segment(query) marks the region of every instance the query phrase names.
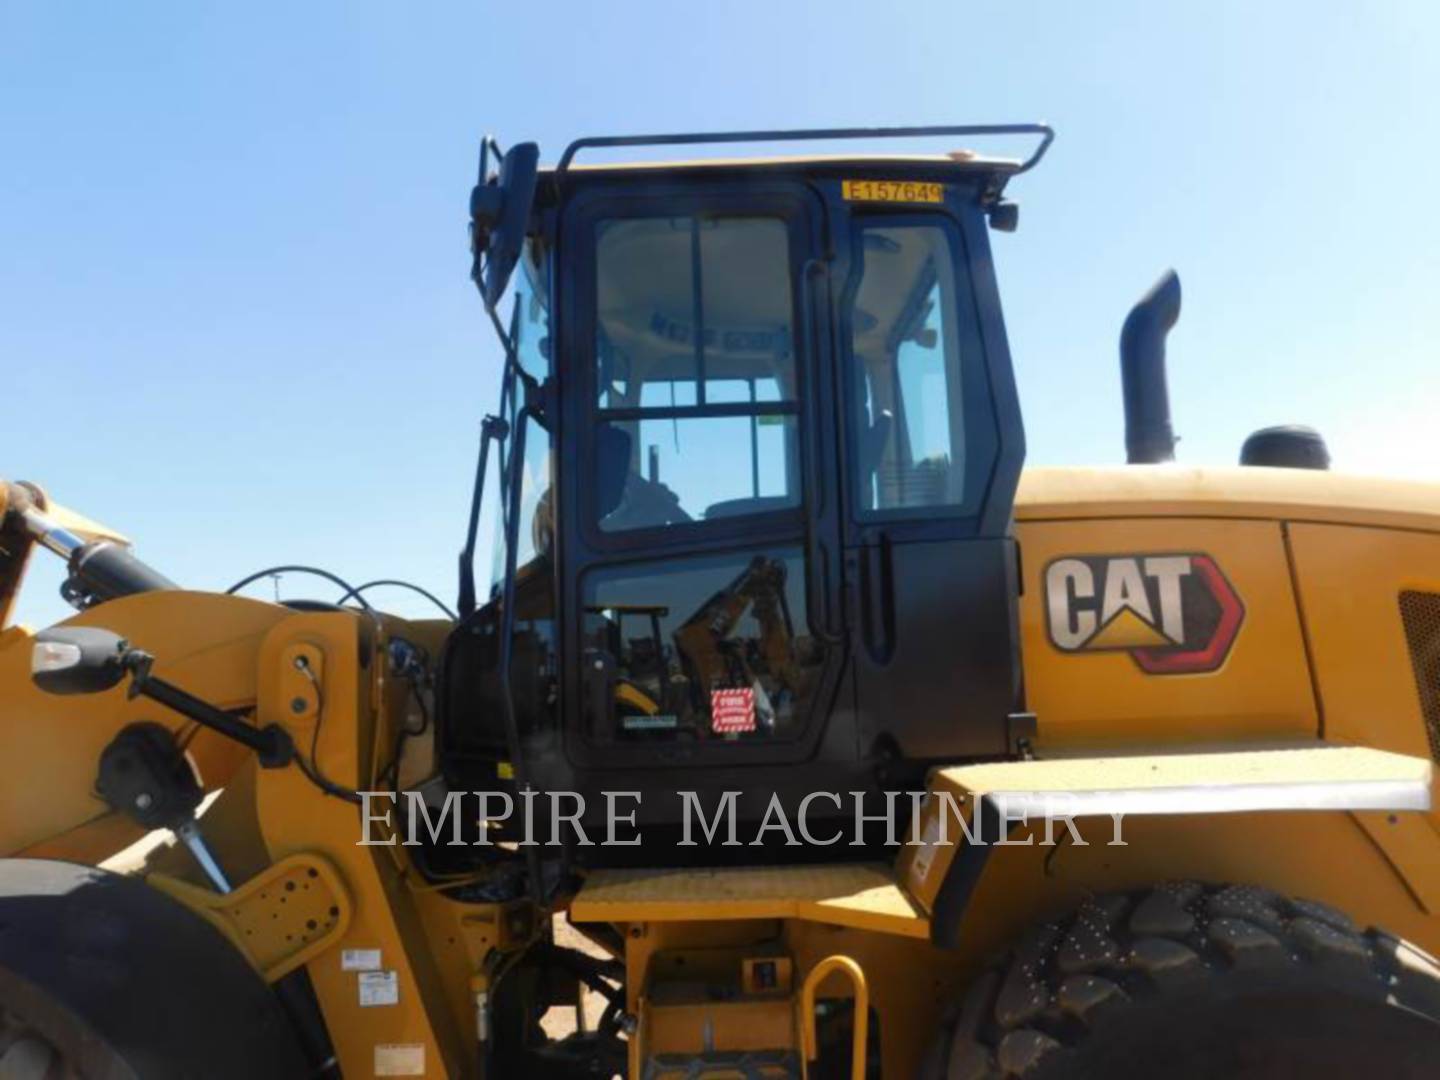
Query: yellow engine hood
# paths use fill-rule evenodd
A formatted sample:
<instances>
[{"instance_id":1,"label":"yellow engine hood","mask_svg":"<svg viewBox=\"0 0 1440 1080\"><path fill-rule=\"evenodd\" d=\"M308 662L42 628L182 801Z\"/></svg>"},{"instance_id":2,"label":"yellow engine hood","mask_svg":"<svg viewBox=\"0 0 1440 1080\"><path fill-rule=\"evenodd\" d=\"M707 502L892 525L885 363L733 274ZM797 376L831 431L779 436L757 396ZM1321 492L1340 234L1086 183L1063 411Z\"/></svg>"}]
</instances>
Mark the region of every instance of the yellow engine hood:
<instances>
[{"instance_id":1,"label":"yellow engine hood","mask_svg":"<svg viewBox=\"0 0 1440 1080\"><path fill-rule=\"evenodd\" d=\"M1257 467L1199 468L1165 465L1157 466L1065 467L1029 468L1022 474L1015 515L1021 521L1087 518L1184 517L1273 519L1354 524L1440 531L1440 484L1307 470Z\"/></svg>"}]
</instances>

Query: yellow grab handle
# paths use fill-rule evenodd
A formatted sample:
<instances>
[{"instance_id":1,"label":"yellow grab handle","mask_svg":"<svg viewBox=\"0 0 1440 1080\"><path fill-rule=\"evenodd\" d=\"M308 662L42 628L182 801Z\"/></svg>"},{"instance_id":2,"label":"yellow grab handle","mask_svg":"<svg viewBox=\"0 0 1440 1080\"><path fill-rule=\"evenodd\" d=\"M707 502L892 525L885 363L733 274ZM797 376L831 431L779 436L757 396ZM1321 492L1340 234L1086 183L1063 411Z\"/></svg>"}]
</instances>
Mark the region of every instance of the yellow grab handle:
<instances>
[{"instance_id":1,"label":"yellow grab handle","mask_svg":"<svg viewBox=\"0 0 1440 1080\"><path fill-rule=\"evenodd\" d=\"M852 1080L865 1080L868 1030L868 987L863 970L857 962L848 956L835 955L818 962L806 976L801 992L802 1024L802 1048L806 1062L815 1060L819 1053L815 1017L815 993L820 983L832 972L839 970L847 974L854 988L854 1012L852 1054Z\"/></svg>"}]
</instances>

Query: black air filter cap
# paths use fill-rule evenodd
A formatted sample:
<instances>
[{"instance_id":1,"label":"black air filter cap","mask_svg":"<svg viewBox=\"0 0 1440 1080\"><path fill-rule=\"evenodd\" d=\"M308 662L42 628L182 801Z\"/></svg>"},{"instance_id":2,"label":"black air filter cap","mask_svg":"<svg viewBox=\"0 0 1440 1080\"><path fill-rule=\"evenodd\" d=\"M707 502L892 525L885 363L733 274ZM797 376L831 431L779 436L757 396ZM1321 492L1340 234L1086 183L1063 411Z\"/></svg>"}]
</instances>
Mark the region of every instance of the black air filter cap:
<instances>
[{"instance_id":1,"label":"black air filter cap","mask_svg":"<svg viewBox=\"0 0 1440 1080\"><path fill-rule=\"evenodd\" d=\"M1331 459L1325 441L1318 431L1305 425L1282 425L1260 429L1249 436L1243 444L1240 456L1240 465L1326 470L1330 467Z\"/></svg>"}]
</instances>

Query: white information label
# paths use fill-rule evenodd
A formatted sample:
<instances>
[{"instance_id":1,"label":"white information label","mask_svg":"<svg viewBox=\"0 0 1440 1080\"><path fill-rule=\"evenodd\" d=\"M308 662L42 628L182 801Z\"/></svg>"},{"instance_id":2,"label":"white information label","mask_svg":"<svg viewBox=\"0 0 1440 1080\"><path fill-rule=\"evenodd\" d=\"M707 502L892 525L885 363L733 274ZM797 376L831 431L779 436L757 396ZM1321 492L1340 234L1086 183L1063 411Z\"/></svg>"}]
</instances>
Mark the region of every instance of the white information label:
<instances>
[{"instance_id":1,"label":"white information label","mask_svg":"<svg viewBox=\"0 0 1440 1080\"><path fill-rule=\"evenodd\" d=\"M392 970L361 972L358 977L359 995L359 1003L361 1007L390 1006L398 1004L399 997L397 972Z\"/></svg>"},{"instance_id":2,"label":"white information label","mask_svg":"<svg viewBox=\"0 0 1440 1080\"><path fill-rule=\"evenodd\" d=\"M926 823L921 838L921 844L914 857L911 870L917 884L922 884L926 880L939 848L941 816L947 809L942 805L937 815Z\"/></svg>"},{"instance_id":3,"label":"white information label","mask_svg":"<svg viewBox=\"0 0 1440 1080\"><path fill-rule=\"evenodd\" d=\"M396 1076L423 1076L425 1072L425 1044L379 1044L374 1047L374 1073L377 1077Z\"/></svg>"},{"instance_id":4,"label":"white information label","mask_svg":"<svg viewBox=\"0 0 1440 1080\"><path fill-rule=\"evenodd\" d=\"M377 970L382 967L382 955L380 949L344 949L342 953L342 971L366 971Z\"/></svg>"}]
</instances>

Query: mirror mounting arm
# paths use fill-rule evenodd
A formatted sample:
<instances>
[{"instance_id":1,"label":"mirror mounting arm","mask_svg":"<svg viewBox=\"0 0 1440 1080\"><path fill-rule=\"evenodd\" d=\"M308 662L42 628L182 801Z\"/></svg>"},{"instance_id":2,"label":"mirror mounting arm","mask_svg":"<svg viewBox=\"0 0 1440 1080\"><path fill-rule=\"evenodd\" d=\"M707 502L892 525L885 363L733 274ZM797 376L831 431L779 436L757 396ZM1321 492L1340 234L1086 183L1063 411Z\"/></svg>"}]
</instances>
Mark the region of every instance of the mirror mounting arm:
<instances>
[{"instance_id":1,"label":"mirror mounting arm","mask_svg":"<svg viewBox=\"0 0 1440 1080\"><path fill-rule=\"evenodd\" d=\"M154 656L141 650L130 649L121 662L132 677L126 696L131 699L144 696L256 752L263 767L273 768L286 766L295 756L293 741L284 729L274 724L258 729L223 710L152 674Z\"/></svg>"}]
</instances>

